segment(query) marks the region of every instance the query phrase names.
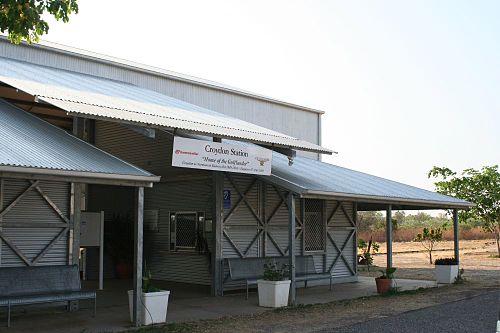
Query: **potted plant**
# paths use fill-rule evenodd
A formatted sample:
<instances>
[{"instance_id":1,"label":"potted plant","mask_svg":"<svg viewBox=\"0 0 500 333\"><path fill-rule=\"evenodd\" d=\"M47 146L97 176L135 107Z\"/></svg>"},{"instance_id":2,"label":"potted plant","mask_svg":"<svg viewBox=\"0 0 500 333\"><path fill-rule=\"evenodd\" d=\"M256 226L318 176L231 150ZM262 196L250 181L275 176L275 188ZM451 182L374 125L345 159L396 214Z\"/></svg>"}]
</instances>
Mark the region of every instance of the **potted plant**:
<instances>
[{"instance_id":1,"label":"potted plant","mask_svg":"<svg viewBox=\"0 0 500 333\"><path fill-rule=\"evenodd\" d=\"M149 270L143 278L143 282L139 314L139 318L141 325L148 325L162 323L166 322L168 303L170 291L166 290L162 290L152 285L151 280L152 276ZM133 290L128 290L129 304L130 320L133 321Z\"/></svg>"},{"instance_id":2,"label":"potted plant","mask_svg":"<svg viewBox=\"0 0 500 333\"><path fill-rule=\"evenodd\" d=\"M450 284L455 282L458 276L459 271L458 266L457 260L454 258L444 258L440 259L435 259L435 276L438 283Z\"/></svg>"},{"instance_id":3,"label":"potted plant","mask_svg":"<svg viewBox=\"0 0 500 333\"><path fill-rule=\"evenodd\" d=\"M393 284L394 274L396 270L397 269L393 267L389 267L384 270L379 270L382 274L381 276L375 279L377 288L377 292L380 294L383 294L388 292L393 288Z\"/></svg>"},{"instance_id":4,"label":"potted plant","mask_svg":"<svg viewBox=\"0 0 500 333\"><path fill-rule=\"evenodd\" d=\"M257 281L259 301L259 306L266 307L272 307L274 308L286 306L288 305L289 290L291 281L288 278L288 272L287 265L281 265L281 268L276 262L267 262L264 266L264 272L263 279Z\"/></svg>"}]
</instances>

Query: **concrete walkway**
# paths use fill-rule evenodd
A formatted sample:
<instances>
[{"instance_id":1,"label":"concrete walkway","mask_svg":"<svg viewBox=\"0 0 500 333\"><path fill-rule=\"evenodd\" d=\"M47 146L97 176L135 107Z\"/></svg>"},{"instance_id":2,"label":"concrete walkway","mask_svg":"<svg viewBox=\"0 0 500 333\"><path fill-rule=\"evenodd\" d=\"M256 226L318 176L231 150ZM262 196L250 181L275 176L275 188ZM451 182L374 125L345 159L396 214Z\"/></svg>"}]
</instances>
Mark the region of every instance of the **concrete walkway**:
<instances>
[{"instance_id":1,"label":"concrete walkway","mask_svg":"<svg viewBox=\"0 0 500 333\"><path fill-rule=\"evenodd\" d=\"M0 328L0 332L18 333L25 332L107 332L124 330L131 327L129 321L128 302L126 291L131 285L130 281L105 281L105 290L98 292L98 307L96 319L92 317L91 304L82 302L80 311L71 313L66 312L62 306L47 305L39 306L19 307L14 310L10 330L4 327ZM221 297L211 297L207 287L178 284L169 284L171 295L167 317L169 322L195 321L201 319L213 319L233 315L256 314L269 310L258 306L257 292L252 292L247 301L243 293L234 293ZM354 283L334 284L332 292L325 286L320 286L297 290L297 303L302 304L328 303L333 301L357 298L376 294L374 278L359 277L359 281ZM432 281L410 280L396 279L397 286L402 290L435 287L437 282ZM1 323L6 323L5 313L0 318ZM92 289L92 283L86 287Z\"/></svg>"}]
</instances>

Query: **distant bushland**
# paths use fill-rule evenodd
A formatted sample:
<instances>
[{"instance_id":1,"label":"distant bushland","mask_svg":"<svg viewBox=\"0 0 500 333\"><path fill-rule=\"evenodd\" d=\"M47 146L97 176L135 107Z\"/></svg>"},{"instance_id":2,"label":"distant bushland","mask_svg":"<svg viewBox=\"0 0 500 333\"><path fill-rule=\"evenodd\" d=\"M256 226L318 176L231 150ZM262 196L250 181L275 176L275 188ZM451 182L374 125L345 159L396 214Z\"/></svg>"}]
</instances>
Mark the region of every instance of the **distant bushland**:
<instances>
[{"instance_id":1,"label":"distant bushland","mask_svg":"<svg viewBox=\"0 0 500 333\"><path fill-rule=\"evenodd\" d=\"M492 235L483 231L481 227L467 228L463 228L460 225L459 234L459 238L463 240L471 240L494 239ZM404 228L393 231L393 242L408 242L413 240L417 234L422 232L422 228ZM375 231L362 231L358 232L358 238L363 239L370 239L371 236L374 242L385 242L386 238L385 230L377 230ZM453 240L453 231L451 228L443 231L443 240Z\"/></svg>"},{"instance_id":2,"label":"distant bushland","mask_svg":"<svg viewBox=\"0 0 500 333\"><path fill-rule=\"evenodd\" d=\"M402 211L397 211L393 213L393 241L402 242L413 241L417 234L422 232L423 228L443 228L443 240L453 240L453 231L451 219L445 213L433 216L424 212L420 212L416 214L407 214ZM358 238L368 240L371 238L377 242L385 242L386 236L385 230L386 226L386 220L383 212L358 212ZM479 222L470 219L467 223L461 223L459 227L460 239L468 240L489 239L493 238L492 234L484 232Z\"/></svg>"}]
</instances>

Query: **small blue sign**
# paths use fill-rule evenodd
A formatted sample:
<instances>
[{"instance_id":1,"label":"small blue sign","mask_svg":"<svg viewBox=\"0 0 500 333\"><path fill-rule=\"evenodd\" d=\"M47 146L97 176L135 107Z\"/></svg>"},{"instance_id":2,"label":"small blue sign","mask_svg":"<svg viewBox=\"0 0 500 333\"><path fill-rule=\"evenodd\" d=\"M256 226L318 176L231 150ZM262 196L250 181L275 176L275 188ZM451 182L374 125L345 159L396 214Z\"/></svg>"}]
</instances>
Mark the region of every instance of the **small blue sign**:
<instances>
[{"instance_id":1,"label":"small blue sign","mask_svg":"<svg viewBox=\"0 0 500 333\"><path fill-rule=\"evenodd\" d=\"M226 209L230 209L231 207L231 191L229 190L223 190L223 208Z\"/></svg>"}]
</instances>

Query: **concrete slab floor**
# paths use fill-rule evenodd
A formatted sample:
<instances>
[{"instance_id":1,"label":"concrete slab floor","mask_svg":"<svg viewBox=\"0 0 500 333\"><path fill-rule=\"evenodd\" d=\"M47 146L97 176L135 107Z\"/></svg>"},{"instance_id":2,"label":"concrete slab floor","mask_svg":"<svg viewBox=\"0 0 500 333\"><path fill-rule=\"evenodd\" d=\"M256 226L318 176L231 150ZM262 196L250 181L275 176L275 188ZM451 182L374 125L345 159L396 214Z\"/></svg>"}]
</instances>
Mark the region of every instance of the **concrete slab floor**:
<instances>
[{"instance_id":1,"label":"concrete slab floor","mask_svg":"<svg viewBox=\"0 0 500 333\"><path fill-rule=\"evenodd\" d=\"M4 311L0 315L0 332L19 333L30 332L105 332L120 331L132 328L129 319L128 301L126 291L132 285L130 281L113 280L105 282L105 290L98 292L97 302L98 308L96 318L92 317L92 302L81 302L80 311L69 313L65 310L64 305L56 304L49 304L14 308L10 329L6 328L6 316ZM233 293L220 297L211 297L207 287L173 283L161 283L161 287L168 288L171 292L167 317L169 322L193 321L201 319L214 319L228 316L260 313L269 310L258 306L258 296L256 290L251 291L248 301L243 293ZM334 284L331 292L326 285L306 288L297 289L297 303L302 304L329 303L333 301L357 298L376 294L375 282L373 278L360 277L358 282L338 284ZM396 285L402 290L435 287L436 281L407 280L396 279ZM94 289L96 285L92 282L86 282L85 289Z\"/></svg>"}]
</instances>

